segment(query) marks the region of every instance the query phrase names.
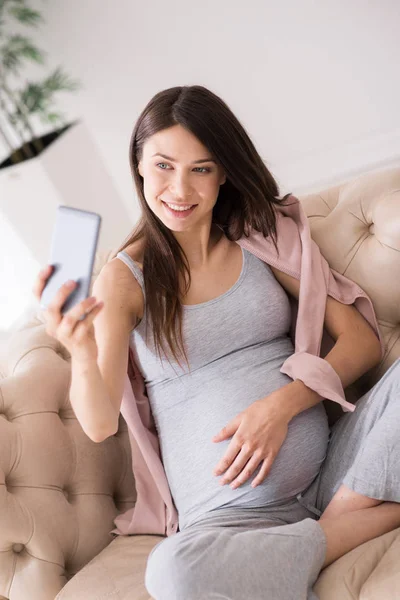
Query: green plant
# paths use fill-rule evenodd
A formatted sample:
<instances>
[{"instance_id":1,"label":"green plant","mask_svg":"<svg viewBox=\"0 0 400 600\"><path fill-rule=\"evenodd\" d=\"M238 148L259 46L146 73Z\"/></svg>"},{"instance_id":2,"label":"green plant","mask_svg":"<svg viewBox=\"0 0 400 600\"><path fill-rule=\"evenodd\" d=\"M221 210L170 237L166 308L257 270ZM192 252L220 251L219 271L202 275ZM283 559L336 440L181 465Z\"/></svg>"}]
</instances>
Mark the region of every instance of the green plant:
<instances>
[{"instance_id":1,"label":"green plant","mask_svg":"<svg viewBox=\"0 0 400 600\"><path fill-rule=\"evenodd\" d=\"M43 124L52 125L52 130L66 126L65 116L54 108L54 95L59 92L77 90L80 86L79 82L68 77L61 67L56 67L52 73L40 81L22 81L22 87L15 89L12 82L22 80L21 71L27 60L44 66L45 60L45 53L37 47L30 38L12 30L13 21L17 26L17 31L22 26L35 28L44 22L41 13L28 5L27 0L0 0L0 136L10 152L11 163L16 163L33 157L40 153L44 146L42 138L36 135L34 129L34 121L37 117Z\"/></svg>"}]
</instances>

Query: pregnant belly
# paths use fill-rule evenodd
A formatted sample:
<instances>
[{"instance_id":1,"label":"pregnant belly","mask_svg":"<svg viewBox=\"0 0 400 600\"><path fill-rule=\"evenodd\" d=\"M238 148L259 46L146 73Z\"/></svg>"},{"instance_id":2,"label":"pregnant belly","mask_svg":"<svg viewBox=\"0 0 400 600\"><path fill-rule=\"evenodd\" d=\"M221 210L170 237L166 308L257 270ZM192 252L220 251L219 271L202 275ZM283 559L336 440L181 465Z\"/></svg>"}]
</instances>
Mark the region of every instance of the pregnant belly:
<instances>
[{"instance_id":1,"label":"pregnant belly","mask_svg":"<svg viewBox=\"0 0 400 600\"><path fill-rule=\"evenodd\" d=\"M174 502L179 514L180 521L187 522L203 512L224 506L260 507L293 497L308 486L318 473L326 454L329 437L329 430L326 413L322 403L302 412L290 421L286 438L268 474L262 483L252 489L251 483L260 470L261 464L244 484L233 490L229 485L220 486L219 482L223 475L215 476L213 470L225 454L233 438L213 443L212 438L235 417L252 403L293 381L279 370L286 356L290 355L291 345L288 340L281 340L272 359L268 346L251 347L208 364L204 373L202 368L194 371L188 376L147 388L160 442L161 456Z\"/></svg>"},{"instance_id":2,"label":"pregnant belly","mask_svg":"<svg viewBox=\"0 0 400 600\"><path fill-rule=\"evenodd\" d=\"M320 404L297 415L289 424L287 436L266 478L255 488L251 488L251 483L261 469L261 464L244 484L233 490L229 484L219 485L223 475L215 476L213 470L225 454L232 438L216 443L211 441L210 428L202 422L198 421L190 436L186 435L174 440L170 437L161 443L163 461L172 494L182 525L197 517L203 512L226 506L257 508L293 497L308 487L318 473L325 457L329 438L329 429L324 406Z\"/></svg>"}]
</instances>

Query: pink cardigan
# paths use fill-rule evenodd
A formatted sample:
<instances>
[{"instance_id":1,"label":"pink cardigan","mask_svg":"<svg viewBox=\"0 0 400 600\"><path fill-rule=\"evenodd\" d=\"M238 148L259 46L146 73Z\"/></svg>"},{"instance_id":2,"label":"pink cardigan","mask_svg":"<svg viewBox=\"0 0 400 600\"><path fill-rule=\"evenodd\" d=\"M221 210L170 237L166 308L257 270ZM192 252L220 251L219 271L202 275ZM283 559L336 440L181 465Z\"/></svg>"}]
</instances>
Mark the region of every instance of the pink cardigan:
<instances>
[{"instance_id":1,"label":"pink cardigan","mask_svg":"<svg viewBox=\"0 0 400 600\"><path fill-rule=\"evenodd\" d=\"M279 250L279 258L271 238L265 238L260 232L253 232L249 238L243 237L236 242L265 262L300 280L300 290L299 301L292 298L292 337L296 350L283 364L280 371L293 379L301 379L307 386L316 391L324 398L340 403L344 412L355 410L355 405L347 402L341 381L337 373L325 359L320 357L322 343L329 350L335 344L324 328L325 309L327 294L345 304L353 304L373 328L381 343L382 358L386 349L377 322L372 302L363 290L355 283L329 267L318 246L311 237L308 221L300 202L295 196L290 195L290 205L277 205L277 242ZM132 455L132 463L137 495L136 505L113 519L116 526L110 533L119 535L134 534L155 534L168 537L178 531L178 514L173 502L160 455L159 442L142 376L133 359L133 353L131 349L121 408L122 415L127 423Z\"/></svg>"}]
</instances>

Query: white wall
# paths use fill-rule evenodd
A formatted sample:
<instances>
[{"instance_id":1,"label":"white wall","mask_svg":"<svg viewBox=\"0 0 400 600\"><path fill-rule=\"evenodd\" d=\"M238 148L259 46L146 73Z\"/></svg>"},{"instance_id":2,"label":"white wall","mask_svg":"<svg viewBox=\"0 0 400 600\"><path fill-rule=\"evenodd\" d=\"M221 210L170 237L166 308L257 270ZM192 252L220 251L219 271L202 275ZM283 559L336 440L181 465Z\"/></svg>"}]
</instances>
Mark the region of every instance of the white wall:
<instances>
[{"instance_id":1,"label":"white wall","mask_svg":"<svg viewBox=\"0 0 400 600\"><path fill-rule=\"evenodd\" d=\"M145 1L53 0L42 5L48 23L40 30L39 43L50 53L49 67L61 63L71 76L80 78L86 87L80 93L60 96L60 106L73 118L82 118L90 131L133 221L138 215L128 164L128 143L135 120L152 95L164 88L187 84L202 84L222 96L243 123L270 169L281 185L281 192L305 193L345 179L370 168L400 163L400 81L398 75L400 48L398 29L400 21L400 3L396 0L338 0L328 3L305 0L280 1L206 0L196 3L185 0Z\"/></svg>"}]
</instances>

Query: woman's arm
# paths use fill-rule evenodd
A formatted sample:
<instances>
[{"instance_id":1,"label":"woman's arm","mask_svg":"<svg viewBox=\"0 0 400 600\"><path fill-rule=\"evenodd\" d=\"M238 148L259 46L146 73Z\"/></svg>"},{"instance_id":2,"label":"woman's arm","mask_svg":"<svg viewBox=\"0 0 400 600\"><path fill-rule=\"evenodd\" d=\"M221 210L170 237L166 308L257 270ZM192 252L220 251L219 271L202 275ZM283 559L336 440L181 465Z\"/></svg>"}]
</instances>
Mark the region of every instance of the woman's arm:
<instances>
[{"instance_id":1,"label":"woman's arm","mask_svg":"<svg viewBox=\"0 0 400 600\"><path fill-rule=\"evenodd\" d=\"M353 305L347 305L336 300L328 295L326 306L324 325L326 329L335 342L334 346L324 358L333 368L340 378L344 389L381 361L381 351L380 342L370 325ZM305 385L299 378L288 385L292 392L291 399L287 404L288 418L292 418L299 413L313 406L323 399L319 394ZM301 281L271 266L273 274L286 291L298 300Z\"/></svg>"}]
</instances>

